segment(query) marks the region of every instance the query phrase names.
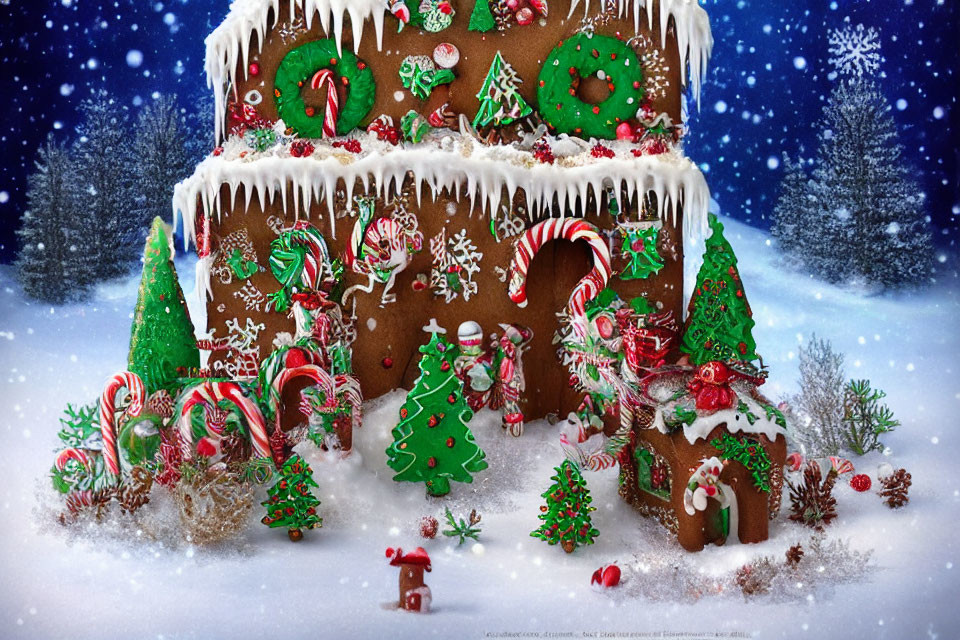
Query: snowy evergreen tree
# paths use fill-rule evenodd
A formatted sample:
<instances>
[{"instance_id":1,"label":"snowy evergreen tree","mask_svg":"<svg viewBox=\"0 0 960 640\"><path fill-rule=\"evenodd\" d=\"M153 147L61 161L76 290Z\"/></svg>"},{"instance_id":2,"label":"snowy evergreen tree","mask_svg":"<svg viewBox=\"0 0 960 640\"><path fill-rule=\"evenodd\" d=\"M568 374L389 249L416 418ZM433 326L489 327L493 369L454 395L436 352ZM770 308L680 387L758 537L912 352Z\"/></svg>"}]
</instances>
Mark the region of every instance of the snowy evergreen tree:
<instances>
[{"instance_id":1,"label":"snowy evergreen tree","mask_svg":"<svg viewBox=\"0 0 960 640\"><path fill-rule=\"evenodd\" d=\"M79 192L79 209L83 217L91 220L96 232L90 234L90 240L84 249L95 266L97 279L109 278L126 273L138 255L145 232L145 224L136 202L132 145L127 125L129 120L126 112L104 90L80 104L82 123L77 129L78 137L74 149L80 181Z\"/></svg>"},{"instance_id":2,"label":"snowy evergreen tree","mask_svg":"<svg viewBox=\"0 0 960 640\"><path fill-rule=\"evenodd\" d=\"M832 93L825 110L825 122L821 133L814 193L818 206L810 222L816 229L821 251L810 266L827 279L837 281L853 278L889 287L895 287L922 283L930 272L932 247L923 212L923 199L903 160L896 127L887 100L871 80L856 76L841 80Z\"/></svg>"},{"instance_id":3,"label":"snowy evergreen tree","mask_svg":"<svg viewBox=\"0 0 960 640\"><path fill-rule=\"evenodd\" d=\"M787 154L783 154L783 163L784 173L778 200L773 213L772 235L777 240L782 251L789 254L799 252L803 246L808 226L807 213L812 206L810 180L800 160L794 162Z\"/></svg>"},{"instance_id":4,"label":"snowy evergreen tree","mask_svg":"<svg viewBox=\"0 0 960 640\"><path fill-rule=\"evenodd\" d=\"M188 117L179 108L176 96L163 96L144 107L139 115L134 136L133 148L137 171L137 196L141 211L141 222L144 232L154 218L169 219L174 185L189 176L193 169L193 152L188 143L191 137Z\"/></svg>"},{"instance_id":5,"label":"snowy evergreen tree","mask_svg":"<svg viewBox=\"0 0 960 640\"><path fill-rule=\"evenodd\" d=\"M26 295L47 303L60 304L78 296L92 280L92 264L86 251L82 235L86 230L77 205L77 181L72 159L63 143L55 142L52 137L38 151L36 170L28 179L27 197L28 205L21 218L21 228L16 231L21 240L21 248L16 263L18 278Z\"/></svg>"}]
</instances>

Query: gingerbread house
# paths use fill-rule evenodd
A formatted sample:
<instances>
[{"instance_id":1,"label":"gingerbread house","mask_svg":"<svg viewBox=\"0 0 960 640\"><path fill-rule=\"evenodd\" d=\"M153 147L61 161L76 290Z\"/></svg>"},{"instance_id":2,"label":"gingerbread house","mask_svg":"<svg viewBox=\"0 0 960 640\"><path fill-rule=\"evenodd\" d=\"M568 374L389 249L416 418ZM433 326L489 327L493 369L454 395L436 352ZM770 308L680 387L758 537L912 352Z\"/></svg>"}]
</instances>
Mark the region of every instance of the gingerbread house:
<instances>
[{"instance_id":1,"label":"gingerbread house","mask_svg":"<svg viewBox=\"0 0 960 640\"><path fill-rule=\"evenodd\" d=\"M307 333L339 336L353 350L339 349L322 365L355 374L367 399L410 384L415 379L422 326L432 317L450 332L471 321L489 336L502 326L523 327L525 390L517 401L527 419L570 410L582 399L556 358L557 313L577 315L604 289L613 289L625 300L644 298L650 310L682 316L684 239L705 229L709 194L702 172L682 153L682 92L689 87L697 101L712 43L707 15L694 0L522 1L454 0L235 0L226 19L207 39L206 71L215 97L217 147L176 190L174 208L200 257L196 281L207 312L199 328L212 374L233 379L265 375L263 362ZM293 384L278 409L286 429L302 420ZM338 308L334 320L317 329L316 309L331 302ZM476 330L466 336L476 348Z\"/></svg>"}]
</instances>

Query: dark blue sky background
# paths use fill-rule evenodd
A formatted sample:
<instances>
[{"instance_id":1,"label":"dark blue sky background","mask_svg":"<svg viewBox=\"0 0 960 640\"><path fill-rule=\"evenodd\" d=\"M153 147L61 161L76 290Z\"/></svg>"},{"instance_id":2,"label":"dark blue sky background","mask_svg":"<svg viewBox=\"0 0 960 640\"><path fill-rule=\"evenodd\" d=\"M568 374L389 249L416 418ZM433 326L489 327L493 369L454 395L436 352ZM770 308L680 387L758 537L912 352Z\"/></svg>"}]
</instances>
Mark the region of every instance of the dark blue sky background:
<instances>
[{"instance_id":1,"label":"dark blue sky background","mask_svg":"<svg viewBox=\"0 0 960 640\"><path fill-rule=\"evenodd\" d=\"M781 172L778 162L783 152L812 158L823 105L830 90L827 33L848 20L880 29L884 56L881 82L902 135L907 160L928 200L928 208L942 248L954 249L960 220L960 151L957 92L960 51L960 10L954 0L706 0L716 42L700 113L693 116L686 152L701 165L724 212L762 227L768 227ZM72 137L77 103L93 91L105 86L133 111L159 92L177 92L188 107L207 93L203 74L204 38L227 13L228 0L0 0L0 93L4 98L4 117L0 125L0 261L11 261L15 248L14 232L24 205L25 178L33 166L35 149L51 131L65 138Z\"/></svg>"}]
</instances>

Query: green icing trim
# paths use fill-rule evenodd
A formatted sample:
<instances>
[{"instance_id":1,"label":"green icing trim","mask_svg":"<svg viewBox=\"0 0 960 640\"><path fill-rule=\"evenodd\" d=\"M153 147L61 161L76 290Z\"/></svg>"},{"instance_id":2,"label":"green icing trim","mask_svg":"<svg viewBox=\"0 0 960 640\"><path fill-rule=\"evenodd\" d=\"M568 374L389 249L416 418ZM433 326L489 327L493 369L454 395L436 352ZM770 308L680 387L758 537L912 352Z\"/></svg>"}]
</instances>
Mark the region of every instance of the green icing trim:
<instances>
[{"instance_id":1,"label":"green icing trim","mask_svg":"<svg viewBox=\"0 0 960 640\"><path fill-rule=\"evenodd\" d=\"M758 442L747 439L739 440L728 433L723 433L720 438L712 440L710 444L720 452L720 457L725 460L731 460L741 463L751 474L754 486L759 490L765 492L770 492L770 475L773 464L764 447Z\"/></svg>"},{"instance_id":2,"label":"green icing trim","mask_svg":"<svg viewBox=\"0 0 960 640\"><path fill-rule=\"evenodd\" d=\"M642 66L634 51L623 42L615 38L585 33L579 33L557 45L545 62L539 76L537 99L541 116L557 132L604 139L615 139L617 124L634 117L644 98L644 80ZM579 78L592 76L601 70L605 71L607 82L614 86L607 99L596 105L587 104L577 97L575 86Z\"/></svg>"},{"instance_id":3,"label":"green icing trim","mask_svg":"<svg viewBox=\"0 0 960 640\"><path fill-rule=\"evenodd\" d=\"M342 78L346 79L348 88L346 100L341 106L336 126L337 133L343 135L355 129L367 115L374 105L376 89L374 78L371 70L350 51L339 53L333 39L323 39L307 43L289 52L282 61L275 77L275 96L278 112L284 123L301 137L310 138L322 137L324 109L318 109L314 116L308 116L300 90L320 69L330 69Z\"/></svg>"}]
</instances>

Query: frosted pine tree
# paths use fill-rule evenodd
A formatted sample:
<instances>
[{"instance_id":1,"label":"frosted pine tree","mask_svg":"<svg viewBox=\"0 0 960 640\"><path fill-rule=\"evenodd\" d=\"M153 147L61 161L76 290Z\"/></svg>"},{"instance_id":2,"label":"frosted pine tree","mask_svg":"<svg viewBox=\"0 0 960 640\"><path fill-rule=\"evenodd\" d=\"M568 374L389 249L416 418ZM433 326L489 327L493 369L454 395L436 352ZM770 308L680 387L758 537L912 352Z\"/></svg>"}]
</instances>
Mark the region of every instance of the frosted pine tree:
<instances>
[{"instance_id":1,"label":"frosted pine tree","mask_svg":"<svg viewBox=\"0 0 960 640\"><path fill-rule=\"evenodd\" d=\"M74 152L77 158L79 179L79 210L97 226L86 249L97 270L97 278L105 279L126 273L138 255L145 229L136 201L134 181L132 145L127 127L128 119L126 112L106 92L102 91L81 103L82 124L77 128L78 137Z\"/></svg>"},{"instance_id":2,"label":"frosted pine tree","mask_svg":"<svg viewBox=\"0 0 960 640\"><path fill-rule=\"evenodd\" d=\"M162 96L141 111L137 122L133 145L137 174L137 197L140 204L142 223L145 229L154 218L168 219L174 185L191 174L193 166L192 152L188 144L190 137L190 128L187 116L179 108L176 96Z\"/></svg>"},{"instance_id":3,"label":"frosted pine tree","mask_svg":"<svg viewBox=\"0 0 960 640\"><path fill-rule=\"evenodd\" d=\"M519 85L522 81L509 63L506 62L498 50L493 60L477 97L481 103L472 125L477 128L508 125L532 113L532 109L519 92Z\"/></svg>"},{"instance_id":4,"label":"frosted pine tree","mask_svg":"<svg viewBox=\"0 0 960 640\"><path fill-rule=\"evenodd\" d=\"M823 239L844 262L847 273L822 273L827 276L851 277L890 287L922 283L929 274L932 254L931 238L924 219L924 203L918 186L904 165L896 125L890 113L890 106L874 82L864 78L842 79L834 90L825 111L825 127L820 136L819 166L816 173L823 219L832 223L825 227Z\"/></svg>"},{"instance_id":5,"label":"frosted pine tree","mask_svg":"<svg viewBox=\"0 0 960 640\"><path fill-rule=\"evenodd\" d=\"M28 205L21 218L21 227L17 232L22 245L16 261L18 277L26 295L48 303L59 304L74 298L92 281L92 266L82 234L85 230L77 206L77 182L71 158L64 145L50 138L38 151L36 170L28 179L27 195Z\"/></svg>"},{"instance_id":6,"label":"frosted pine tree","mask_svg":"<svg viewBox=\"0 0 960 640\"><path fill-rule=\"evenodd\" d=\"M777 240L782 251L789 253L799 252L807 233L807 215L812 207L810 180L803 167L801 159L795 162L785 153L783 159L784 174L778 200L773 213L772 235Z\"/></svg>"}]
</instances>

